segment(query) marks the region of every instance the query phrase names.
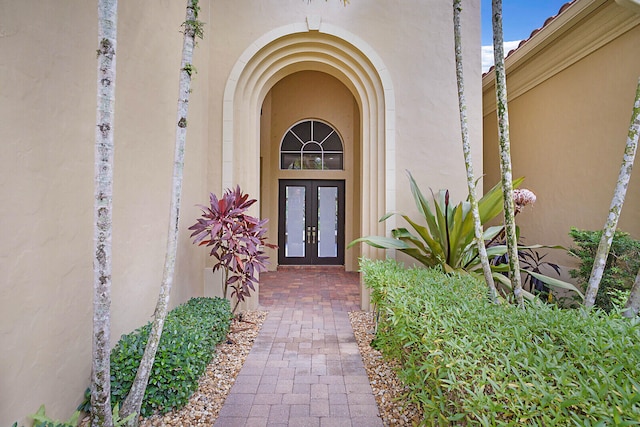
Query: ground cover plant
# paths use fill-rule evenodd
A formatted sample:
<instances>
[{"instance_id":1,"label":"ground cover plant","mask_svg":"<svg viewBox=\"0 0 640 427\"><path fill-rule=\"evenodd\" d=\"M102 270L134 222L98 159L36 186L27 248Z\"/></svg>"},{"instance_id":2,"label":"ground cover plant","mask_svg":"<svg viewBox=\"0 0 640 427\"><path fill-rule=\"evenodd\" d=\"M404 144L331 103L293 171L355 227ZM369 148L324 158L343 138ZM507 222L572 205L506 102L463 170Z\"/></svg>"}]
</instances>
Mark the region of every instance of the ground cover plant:
<instances>
[{"instance_id":1,"label":"ground cover plant","mask_svg":"<svg viewBox=\"0 0 640 427\"><path fill-rule=\"evenodd\" d=\"M184 406L193 392L197 389L198 380L215 354L215 346L224 340L229 330L232 317L229 300L217 298L194 298L169 312L163 330L141 409L141 416L149 416L156 412L163 413ZM133 382L151 330L151 322L127 335L123 335L111 352L111 401L113 405L121 403L126 396Z\"/></svg>"},{"instance_id":2,"label":"ground cover plant","mask_svg":"<svg viewBox=\"0 0 640 427\"><path fill-rule=\"evenodd\" d=\"M640 425L640 323L596 310L587 317L581 310L564 310L552 305L532 304L523 309L509 304L492 305L486 299L486 286L471 275L443 273L440 269L406 268L393 261L362 261L361 265L365 284L372 289L372 299L380 313L378 331L373 343L387 357L400 361L399 377L408 388L407 400L419 405L426 414L422 425L528 425L551 426Z\"/></svg>"}]
</instances>

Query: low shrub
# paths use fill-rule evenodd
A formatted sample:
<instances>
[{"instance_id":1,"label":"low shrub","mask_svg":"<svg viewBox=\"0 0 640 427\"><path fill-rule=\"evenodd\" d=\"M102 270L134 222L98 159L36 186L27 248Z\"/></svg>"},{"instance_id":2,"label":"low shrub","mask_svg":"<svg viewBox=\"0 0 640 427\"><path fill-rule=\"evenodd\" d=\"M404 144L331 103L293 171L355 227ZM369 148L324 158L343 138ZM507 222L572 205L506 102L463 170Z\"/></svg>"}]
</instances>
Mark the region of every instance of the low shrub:
<instances>
[{"instance_id":1,"label":"low shrub","mask_svg":"<svg viewBox=\"0 0 640 427\"><path fill-rule=\"evenodd\" d=\"M633 239L628 233L617 230L614 235L594 305L608 312L615 308L615 300L616 296L631 289L640 266L640 240ZM602 234L602 230L597 231L581 230L571 227L570 235L574 241L575 246L568 251L580 259L580 268L569 271L571 276L580 280L585 287L589 280L595 256Z\"/></svg>"},{"instance_id":2,"label":"low shrub","mask_svg":"<svg viewBox=\"0 0 640 427\"><path fill-rule=\"evenodd\" d=\"M640 330L638 323L598 311L586 316L582 310L564 310L546 304L530 305L524 310L508 304L494 305L488 303L485 284L468 275L448 274L432 269L406 269L392 261L378 262L363 260L361 266L365 283L373 290L372 299L381 313L375 343L385 356L400 361L399 376L408 389L407 399L419 405L424 411L423 425L528 425L549 426L640 425Z\"/></svg>"},{"instance_id":3,"label":"low shrub","mask_svg":"<svg viewBox=\"0 0 640 427\"><path fill-rule=\"evenodd\" d=\"M197 388L199 379L215 354L215 346L224 340L230 327L231 315L229 300L217 298L194 298L168 313L141 409L141 415L147 417L156 412L165 413L173 409L183 407ZM123 335L111 353L111 393L112 405L123 402L132 385L146 345L151 328L151 322L127 335Z\"/></svg>"},{"instance_id":4,"label":"low shrub","mask_svg":"<svg viewBox=\"0 0 640 427\"><path fill-rule=\"evenodd\" d=\"M45 405L41 405L37 412L29 416L34 420L33 427L78 427L81 413L81 410L76 410L68 421L62 421L54 419L46 415ZM131 414L125 418L120 418L119 410L119 406L115 404L112 414L112 423L113 427L124 427L136 414ZM12 427L18 427L18 423L15 421Z\"/></svg>"}]
</instances>

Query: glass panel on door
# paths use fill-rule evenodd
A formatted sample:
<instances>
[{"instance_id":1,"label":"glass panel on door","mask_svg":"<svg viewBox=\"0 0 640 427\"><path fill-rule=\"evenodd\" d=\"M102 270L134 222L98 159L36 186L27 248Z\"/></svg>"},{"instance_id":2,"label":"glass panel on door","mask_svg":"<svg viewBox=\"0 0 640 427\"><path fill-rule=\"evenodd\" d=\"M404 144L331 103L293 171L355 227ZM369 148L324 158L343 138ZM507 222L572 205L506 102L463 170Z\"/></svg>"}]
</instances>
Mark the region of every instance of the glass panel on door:
<instances>
[{"instance_id":1,"label":"glass panel on door","mask_svg":"<svg viewBox=\"0 0 640 427\"><path fill-rule=\"evenodd\" d=\"M337 238L338 230L338 188L334 186L332 187L318 187L318 223L317 227L318 243L318 257L326 258L327 257L336 257L338 252Z\"/></svg>"},{"instance_id":2,"label":"glass panel on door","mask_svg":"<svg viewBox=\"0 0 640 427\"><path fill-rule=\"evenodd\" d=\"M287 186L285 194L285 218L286 216L285 243L284 248L286 257L305 257L305 207L306 187L302 186Z\"/></svg>"}]
</instances>

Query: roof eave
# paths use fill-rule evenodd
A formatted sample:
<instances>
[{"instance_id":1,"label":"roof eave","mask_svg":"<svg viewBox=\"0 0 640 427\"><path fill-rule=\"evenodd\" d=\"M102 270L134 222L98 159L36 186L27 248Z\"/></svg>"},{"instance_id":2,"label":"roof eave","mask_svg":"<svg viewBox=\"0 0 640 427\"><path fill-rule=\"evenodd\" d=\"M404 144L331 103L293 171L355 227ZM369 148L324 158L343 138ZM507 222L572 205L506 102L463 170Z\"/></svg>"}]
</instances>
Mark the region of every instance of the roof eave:
<instances>
[{"instance_id":1,"label":"roof eave","mask_svg":"<svg viewBox=\"0 0 640 427\"><path fill-rule=\"evenodd\" d=\"M625 7L635 12L640 14L640 0L615 0L617 4L618 4L623 7Z\"/></svg>"},{"instance_id":2,"label":"roof eave","mask_svg":"<svg viewBox=\"0 0 640 427\"><path fill-rule=\"evenodd\" d=\"M561 12L554 17L549 18L543 27L533 31L531 36L526 40L516 49L510 52L505 59L505 69L507 74L512 70L518 68L520 64L571 29L578 22L590 14L609 0L577 0L567 5L566 9L562 10L566 5L561 8ZM483 75L482 82L483 92L495 82L495 67L492 67L488 72ZM616 2L621 1L640 2L640 0L616 0Z\"/></svg>"}]
</instances>

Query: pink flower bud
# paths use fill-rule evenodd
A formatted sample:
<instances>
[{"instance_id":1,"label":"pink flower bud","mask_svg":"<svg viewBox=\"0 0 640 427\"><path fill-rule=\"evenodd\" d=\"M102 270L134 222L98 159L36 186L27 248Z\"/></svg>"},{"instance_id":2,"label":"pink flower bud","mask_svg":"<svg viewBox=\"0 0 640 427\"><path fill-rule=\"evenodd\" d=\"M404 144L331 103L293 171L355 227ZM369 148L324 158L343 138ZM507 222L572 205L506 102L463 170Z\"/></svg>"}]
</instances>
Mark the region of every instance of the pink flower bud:
<instances>
[{"instance_id":1,"label":"pink flower bud","mask_svg":"<svg viewBox=\"0 0 640 427\"><path fill-rule=\"evenodd\" d=\"M515 189L513 193L513 197L515 206L516 213L519 213L525 206L534 204L536 200L536 195L531 191L527 189Z\"/></svg>"}]
</instances>

